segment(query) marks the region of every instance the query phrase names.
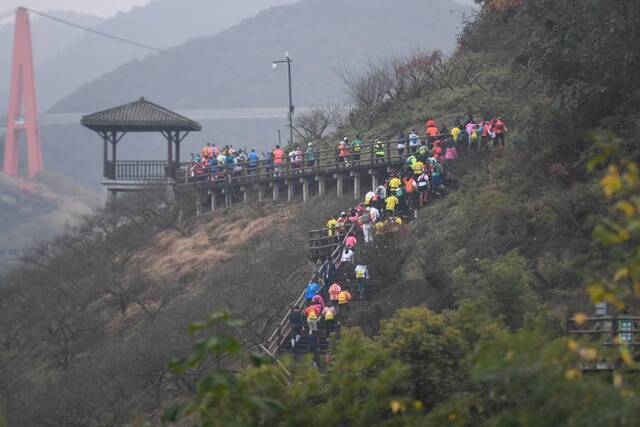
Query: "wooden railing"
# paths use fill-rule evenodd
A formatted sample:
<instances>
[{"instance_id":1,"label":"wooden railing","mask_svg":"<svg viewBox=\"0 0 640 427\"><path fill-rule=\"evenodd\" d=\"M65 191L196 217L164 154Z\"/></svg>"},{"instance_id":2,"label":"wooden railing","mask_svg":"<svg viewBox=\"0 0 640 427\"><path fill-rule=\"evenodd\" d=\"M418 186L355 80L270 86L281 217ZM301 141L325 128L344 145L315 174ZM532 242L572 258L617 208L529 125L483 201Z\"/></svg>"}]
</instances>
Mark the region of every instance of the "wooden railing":
<instances>
[{"instance_id":1,"label":"wooden railing","mask_svg":"<svg viewBox=\"0 0 640 427\"><path fill-rule=\"evenodd\" d=\"M146 182L161 181L175 176L174 172L179 167L175 163L172 165L174 169L170 169L170 164L166 161L151 161L143 160L141 161L116 161L115 164L110 161L106 162L105 169L105 178L114 180L137 181Z\"/></svg>"},{"instance_id":2,"label":"wooden railing","mask_svg":"<svg viewBox=\"0 0 640 427\"><path fill-rule=\"evenodd\" d=\"M355 153L349 145L349 157L341 157L339 148L333 148L314 150L311 159L309 154L303 150L300 161L293 160L286 154L281 163L275 164L272 160L266 159L254 161L246 161L233 165L214 165L210 167L192 163L184 163L180 165L178 182L185 184L208 182L221 185L231 183L240 185L265 181L312 176L334 172L359 170L387 166L401 166L410 153L409 139L404 140L406 147L402 155L397 147L401 140L382 141L382 147L376 147L376 143L366 143L362 145L359 152ZM435 140L445 141L449 135L440 136L420 139L421 145L425 145L429 148Z\"/></svg>"},{"instance_id":3,"label":"wooden railing","mask_svg":"<svg viewBox=\"0 0 640 427\"><path fill-rule=\"evenodd\" d=\"M281 345L289 336L291 332L291 326L289 322L289 314L292 312L290 306L292 305L300 309L304 307L306 299L306 287L296 301L288 307L281 320L271 335L269 336L264 344L260 346L263 351L273 357L274 357ZM336 270L340 263L342 248L344 241L343 239L340 244L332 253L330 257L316 270L313 276L320 276L329 262L333 263ZM321 280L321 291L330 284L325 283ZM351 224L348 232L353 232L356 226L355 224Z\"/></svg>"},{"instance_id":4,"label":"wooden railing","mask_svg":"<svg viewBox=\"0 0 640 427\"><path fill-rule=\"evenodd\" d=\"M341 242L347 237L346 228L348 226L336 226L333 230L333 234L329 237L329 229L325 228L309 231L309 241L310 255L312 259L320 259L331 255L336 248L340 246Z\"/></svg>"},{"instance_id":5,"label":"wooden railing","mask_svg":"<svg viewBox=\"0 0 640 427\"><path fill-rule=\"evenodd\" d=\"M578 337L589 337L596 343L604 348L618 347L624 346L635 352L640 351L640 316L620 314L614 315L588 317L584 320L578 322L574 319L567 320L567 331L570 336Z\"/></svg>"}]
</instances>

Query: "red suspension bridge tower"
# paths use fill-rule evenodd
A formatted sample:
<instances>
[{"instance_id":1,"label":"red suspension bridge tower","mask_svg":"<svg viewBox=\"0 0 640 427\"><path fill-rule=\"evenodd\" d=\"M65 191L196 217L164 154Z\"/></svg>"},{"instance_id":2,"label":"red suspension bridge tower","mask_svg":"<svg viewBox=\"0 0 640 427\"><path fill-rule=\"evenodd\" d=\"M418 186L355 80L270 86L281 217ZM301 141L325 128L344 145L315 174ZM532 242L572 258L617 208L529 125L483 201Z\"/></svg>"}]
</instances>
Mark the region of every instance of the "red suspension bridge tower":
<instances>
[{"instance_id":1,"label":"red suspension bridge tower","mask_svg":"<svg viewBox=\"0 0 640 427\"><path fill-rule=\"evenodd\" d=\"M39 136L39 131L37 119L37 109L30 25L28 10L19 7L16 11L13 56L10 93L6 131L4 155L4 165L3 170L6 175L15 177L20 174L19 166L20 154L20 134L26 134L27 156L27 177L33 177L43 170L42 153Z\"/></svg>"}]
</instances>

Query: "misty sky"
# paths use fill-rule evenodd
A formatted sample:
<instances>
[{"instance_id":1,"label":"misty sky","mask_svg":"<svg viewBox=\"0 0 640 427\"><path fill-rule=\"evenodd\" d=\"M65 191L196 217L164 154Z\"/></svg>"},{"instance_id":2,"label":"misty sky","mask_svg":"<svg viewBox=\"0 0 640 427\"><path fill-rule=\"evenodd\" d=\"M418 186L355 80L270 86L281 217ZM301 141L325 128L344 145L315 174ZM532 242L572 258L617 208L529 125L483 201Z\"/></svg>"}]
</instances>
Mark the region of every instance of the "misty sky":
<instances>
[{"instance_id":1,"label":"misty sky","mask_svg":"<svg viewBox=\"0 0 640 427\"><path fill-rule=\"evenodd\" d=\"M120 11L125 11L130 9L131 7L146 4L152 0L0 0L0 15L8 10L13 9L19 6L25 6L36 10L45 11L52 10L71 11L91 14L103 17L108 17Z\"/></svg>"}]
</instances>

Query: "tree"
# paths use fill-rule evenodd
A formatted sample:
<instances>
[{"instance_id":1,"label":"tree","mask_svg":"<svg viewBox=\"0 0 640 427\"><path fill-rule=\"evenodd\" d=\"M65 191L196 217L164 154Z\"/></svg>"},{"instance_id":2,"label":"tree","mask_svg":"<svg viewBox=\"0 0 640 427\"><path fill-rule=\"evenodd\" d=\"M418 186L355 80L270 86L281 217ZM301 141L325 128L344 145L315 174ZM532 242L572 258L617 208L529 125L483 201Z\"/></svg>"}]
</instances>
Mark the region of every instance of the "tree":
<instances>
[{"instance_id":1,"label":"tree","mask_svg":"<svg viewBox=\"0 0 640 427\"><path fill-rule=\"evenodd\" d=\"M534 277L527 265L526 260L513 251L494 260L490 259L479 260L476 270L471 271L464 267L458 267L453 273L454 282L457 290L458 297L467 300L474 300L486 305L488 312L497 314L513 330L519 329L524 323L526 315L531 312L535 305L535 295L533 291Z\"/></svg>"},{"instance_id":2,"label":"tree","mask_svg":"<svg viewBox=\"0 0 640 427\"><path fill-rule=\"evenodd\" d=\"M299 139L303 144L321 139L331 122L331 117L329 111L326 109L315 108L302 114L297 115L295 119L293 128Z\"/></svg>"}]
</instances>

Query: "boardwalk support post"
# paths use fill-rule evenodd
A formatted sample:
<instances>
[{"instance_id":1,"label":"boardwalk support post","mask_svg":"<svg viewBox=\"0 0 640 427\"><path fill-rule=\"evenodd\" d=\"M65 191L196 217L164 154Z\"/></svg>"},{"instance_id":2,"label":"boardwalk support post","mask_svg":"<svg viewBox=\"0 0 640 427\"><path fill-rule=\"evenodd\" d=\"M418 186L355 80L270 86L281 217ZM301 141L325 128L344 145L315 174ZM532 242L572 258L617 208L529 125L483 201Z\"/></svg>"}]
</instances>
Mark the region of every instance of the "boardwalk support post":
<instances>
[{"instance_id":1,"label":"boardwalk support post","mask_svg":"<svg viewBox=\"0 0 640 427\"><path fill-rule=\"evenodd\" d=\"M274 201L277 201L279 197L279 187L277 182L272 182L269 184L272 188L273 193L273 197L272 195Z\"/></svg>"},{"instance_id":2,"label":"boardwalk support post","mask_svg":"<svg viewBox=\"0 0 640 427\"><path fill-rule=\"evenodd\" d=\"M258 198L258 201L261 202L264 200L264 190L262 185L256 185L257 194Z\"/></svg>"},{"instance_id":3,"label":"boardwalk support post","mask_svg":"<svg viewBox=\"0 0 640 427\"><path fill-rule=\"evenodd\" d=\"M287 186L287 198L288 202L291 202L293 200L294 194L294 185L293 181L288 180L284 182Z\"/></svg>"},{"instance_id":4,"label":"boardwalk support post","mask_svg":"<svg viewBox=\"0 0 640 427\"><path fill-rule=\"evenodd\" d=\"M210 197L210 208L211 212L215 211L216 207L216 194L215 190L211 190L209 191Z\"/></svg>"},{"instance_id":5,"label":"boardwalk support post","mask_svg":"<svg viewBox=\"0 0 640 427\"><path fill-rule=\"evenodd\" d=\"M360 195L361 191L360 192L361 182L360 173L356 171L352 171L350 174L351 177L353 177L353 187L354 199L358 199Z\"/></svg>"},{"instance_id":6,"label":"boardwalk support post","mask_svg":"<svg viewBox=\"0 0 640 427\"><path fill-rule=\"evenodd\" d=\"M300 181L302 184L302 192L303 202L307 202L307 201L309 198L309 180L305 178L301 178Z\"/></svg>"},{"instance_id":7,"label":"boardwalk support post","mask_svg":"<svg viewBox=\"0 0 640 427\"><path fill-rule=\"evenodd\" d=\"M326 193L326 187L325 178L319 175L316 175L314 180L318 182L318 195L323 197Z\"/></svg>"},{"instance_id":8,"label":"boardwalk support post","mask_svg":"<svg viewBox=\"0 0 640 427\"><path fill-rule=\"evenodd\" d=\"M336 178L336 194L338 198L342 198L343 197L344 185L344 178L342 175L338 174L333 174L335 180Z\"/></svg>"},{"instance_id":9,"label":"boardwalk support post","mask_svg":"<svg viewBox=\"0 0 640 427\"><path fill-rule=\"evenodd\" d=\"M377 173L375 169L371 169L368 171L371 176L372 188L374 192L378 187L379 185L379 178Z\"/></svg>"}]
</instances>

